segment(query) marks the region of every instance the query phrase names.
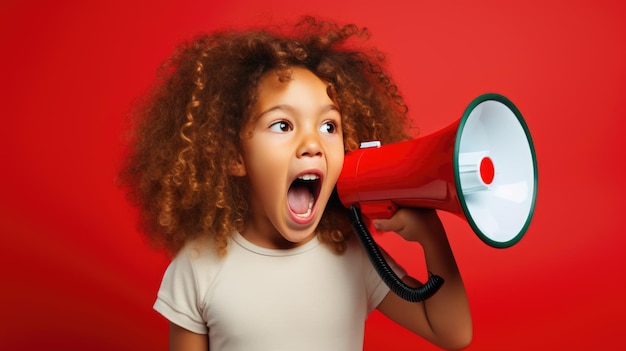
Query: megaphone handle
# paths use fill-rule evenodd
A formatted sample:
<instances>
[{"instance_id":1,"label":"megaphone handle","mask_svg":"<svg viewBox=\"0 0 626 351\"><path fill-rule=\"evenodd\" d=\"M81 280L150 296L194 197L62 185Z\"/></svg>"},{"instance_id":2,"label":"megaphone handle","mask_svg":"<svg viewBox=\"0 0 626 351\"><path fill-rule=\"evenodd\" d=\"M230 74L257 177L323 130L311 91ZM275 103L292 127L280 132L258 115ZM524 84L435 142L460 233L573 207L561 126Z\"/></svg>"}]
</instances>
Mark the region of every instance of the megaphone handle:
<instances>
[{"instance_id":1,"label":"megaphone handle","mask_svg":"<svg viewBox=\"0 0 626 351\"><path fill-rule=\"evenodd\" d=\"M437 292L444 282L443 278L429 272L429 279L423 286L416 288L406 285L391 268L382 254L377 244L374 240L369 231L362 221L360 211L356 206L352 205L350 209L351 221L352 228L361 242L372 264L385 284L397 295L405 300L412 302L418 302L426 300Z\"/></svg>"}]
</instances>

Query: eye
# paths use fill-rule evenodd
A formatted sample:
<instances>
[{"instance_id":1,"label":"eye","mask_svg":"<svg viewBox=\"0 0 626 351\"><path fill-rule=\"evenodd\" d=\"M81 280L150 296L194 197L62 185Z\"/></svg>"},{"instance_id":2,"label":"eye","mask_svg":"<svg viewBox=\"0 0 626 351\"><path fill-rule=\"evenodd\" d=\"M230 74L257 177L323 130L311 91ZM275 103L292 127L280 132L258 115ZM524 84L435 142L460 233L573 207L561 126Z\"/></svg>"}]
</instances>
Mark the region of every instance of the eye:
<instances>
[{"instance_id":1,"label":"eye","mask_svg":"<svg viewBox=\"0 0 626 351\"><path fill-rule=\"evenodd\" d=\"M337 129L336 123L332 121L325 121L320 128L320 130L322 133L326 133L331 134L336 133Z\"/></svg>"},{"instance_id":2,"label":"eye","mask_svg":"<svg viewBox=\"0 0 626 351\"><path fill-rule=\"evenodd\" d=\"M277 132L282 133L291 131L293 129L291 125L286 121L278 121L270 125L269 129L274 132Z\"/></svg>"}]
</instances>

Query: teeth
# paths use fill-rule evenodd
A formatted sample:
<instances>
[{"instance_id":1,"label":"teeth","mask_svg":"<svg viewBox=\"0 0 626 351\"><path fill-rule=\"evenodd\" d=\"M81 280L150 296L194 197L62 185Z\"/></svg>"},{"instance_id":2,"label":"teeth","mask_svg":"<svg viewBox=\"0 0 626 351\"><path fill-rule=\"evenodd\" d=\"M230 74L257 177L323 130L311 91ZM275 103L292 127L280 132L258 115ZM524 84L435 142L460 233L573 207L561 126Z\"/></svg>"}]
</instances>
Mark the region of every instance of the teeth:
<instances>
[{"instance_id":1,"label":"teeth","mask_svg":"<svg viewBox=\"0 0 626 351\"><path fill-rule=\"evenodd\" d=\"M314 180L318 180L319 178L319 176L314 174L306 174L299 177L298 178L298 179L308 181Z\"/></svg>"},{"instance_id":2,"label":"teeth","mask_svg":"<svg viewBox=\"0 0 626 351\"><path fill-rule=\"evenodd\" d=\"M312 212L312 208L314 204L314 200L312 199L311 199L308 205L308 209L307 212L300 214L295 214L297 217L302 218L306 218L310 216Z\"/></svg>"}]
</instances>

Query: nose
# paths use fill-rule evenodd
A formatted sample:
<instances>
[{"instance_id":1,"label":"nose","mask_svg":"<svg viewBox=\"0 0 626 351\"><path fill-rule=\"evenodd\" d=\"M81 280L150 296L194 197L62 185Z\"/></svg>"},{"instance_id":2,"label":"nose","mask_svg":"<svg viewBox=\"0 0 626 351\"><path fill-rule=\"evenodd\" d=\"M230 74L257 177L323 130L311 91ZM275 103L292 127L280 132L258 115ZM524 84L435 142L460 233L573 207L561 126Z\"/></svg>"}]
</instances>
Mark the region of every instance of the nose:
<instances>
[{"instance_id":1,"label":"nose","mask_svg":"<svg viewBox=\"0 0 626 351\"><path fill-rule=\"evenodd\" d=\"M318 133L312 132L307 132L302 134L302 139L298 147L297 154L298 157L313 157L322 155L322 151L321 142Z\"/></svg>"}]
</instances>

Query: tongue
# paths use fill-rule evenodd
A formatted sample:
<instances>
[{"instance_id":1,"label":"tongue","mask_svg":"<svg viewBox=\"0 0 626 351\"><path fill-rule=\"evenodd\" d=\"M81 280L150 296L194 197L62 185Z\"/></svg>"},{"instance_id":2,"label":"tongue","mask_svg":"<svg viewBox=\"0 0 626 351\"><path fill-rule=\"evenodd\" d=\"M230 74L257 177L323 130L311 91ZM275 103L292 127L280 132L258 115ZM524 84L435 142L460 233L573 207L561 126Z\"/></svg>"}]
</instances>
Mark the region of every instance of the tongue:
<instances>
[{"instance_id":1,"label":"tongue","mask_svg":"<svg viewBox=\"0 0 626 351\"><path fill-rule=\"evenodd\" d=\"M307 212L309 208L309 203L311 202L312 198L310 191L305 187L294 186L289 189L288 196L288 201L290 209L295 213L299 214L303 214Z\"/></svg>"}]
</instances>

